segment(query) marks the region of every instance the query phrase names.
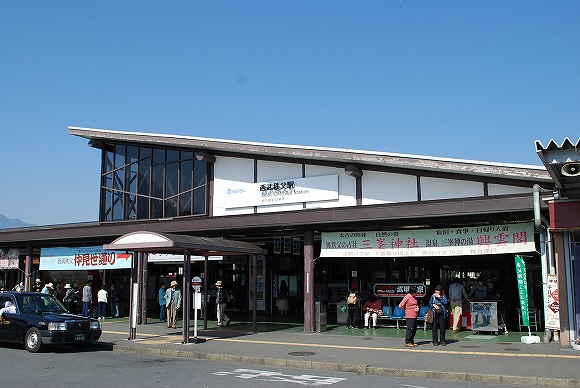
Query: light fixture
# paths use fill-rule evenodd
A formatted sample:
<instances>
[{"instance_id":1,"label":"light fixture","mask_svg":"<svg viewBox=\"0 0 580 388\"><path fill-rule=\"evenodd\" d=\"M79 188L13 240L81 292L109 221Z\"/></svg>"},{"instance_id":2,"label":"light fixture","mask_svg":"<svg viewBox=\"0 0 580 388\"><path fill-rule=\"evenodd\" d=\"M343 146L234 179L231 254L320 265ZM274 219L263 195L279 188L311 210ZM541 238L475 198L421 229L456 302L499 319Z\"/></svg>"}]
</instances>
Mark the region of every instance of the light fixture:
<instances>
[{"instance_id":1,"label":"light fixture","mask_svg":"<svg viewBox=\"0 0 580 388\"><path fill-rule=\"evenodd\" d=\"M200 161L204 161L204 162L212 164L215 163L216 159L214 155L204 152L196 152L195 155L196 159Z\"/></svg>"},{"instance_id":2,"label":"light fixture","mask_svg":"<svg viewBox=\"0 0 580 388\"><path fill-rule=\"evenodd\" d=\"M353 165L347 165L344 170L346 175L352 176L356 178L358 178L362 177L363 173L364 172L357 167Z\"/></svg>"}]
</instances>

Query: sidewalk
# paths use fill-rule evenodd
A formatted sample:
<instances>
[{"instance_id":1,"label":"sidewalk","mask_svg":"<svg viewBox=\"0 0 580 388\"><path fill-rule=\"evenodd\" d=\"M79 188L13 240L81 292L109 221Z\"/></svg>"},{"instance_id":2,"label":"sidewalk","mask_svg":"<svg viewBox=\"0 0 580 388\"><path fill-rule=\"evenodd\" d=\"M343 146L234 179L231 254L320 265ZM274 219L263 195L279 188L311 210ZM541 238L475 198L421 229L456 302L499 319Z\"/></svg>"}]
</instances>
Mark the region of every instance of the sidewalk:
<instances>
[{"instance_id":1,"label":"sidewalk","mask_svg":"<svg viewBox=\"0 0 580 388\"><path fill-rule=\"evenodd\" d=\"M251 333L251 324L234 322L228 327L217 329L215 323L210 321L206 331L198 324L198 339L203 342L182 344L182 328L168 329L164 323L155 322L137 326L137 339L129 341L129 324L127 319L102 321L103 334L99 342L94 345L118 351L161 356L224 361L228 362L292 367L326 371L339 371L388 376L428 378L442 378L446 380L546 387L580 387L580 353L557 343L527 345L520 342L520 337L526 333L512 333L495 336L462 332L457 334L447 331L447 346L433 346L430 339L431 332L418 329L416 337L417 348L404 348L404 331L391 328L348 330L342 326L330 325L328 331L320 333L304 333L301 325L260 323L257 334ZM193 329L189 337L194 342Z\"/></svg>"}]
</instances>

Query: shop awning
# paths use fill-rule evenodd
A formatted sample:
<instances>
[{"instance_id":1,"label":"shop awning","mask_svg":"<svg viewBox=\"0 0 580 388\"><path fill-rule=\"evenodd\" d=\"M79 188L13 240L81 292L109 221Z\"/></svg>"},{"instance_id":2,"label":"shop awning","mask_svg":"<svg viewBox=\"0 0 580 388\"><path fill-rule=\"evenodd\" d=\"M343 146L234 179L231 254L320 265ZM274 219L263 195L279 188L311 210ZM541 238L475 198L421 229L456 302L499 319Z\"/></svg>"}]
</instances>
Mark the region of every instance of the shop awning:
<instances>
[{"instance_id":1,"label":"shop awning","mask_svg":"<svg viewBox=\"0 0 580 388\"><path fill-rule=\"evenodd\" d=\"M113 241L112 243L103 245L104 249L109 250L116 250L140 252L171 253L178 253L194 255L207 256L244 255L262 255L267 253L267 251L255 245L245 242L215 238L211 238L155 232L141 231L126 234Z\"/></svg>"}]
</instances>

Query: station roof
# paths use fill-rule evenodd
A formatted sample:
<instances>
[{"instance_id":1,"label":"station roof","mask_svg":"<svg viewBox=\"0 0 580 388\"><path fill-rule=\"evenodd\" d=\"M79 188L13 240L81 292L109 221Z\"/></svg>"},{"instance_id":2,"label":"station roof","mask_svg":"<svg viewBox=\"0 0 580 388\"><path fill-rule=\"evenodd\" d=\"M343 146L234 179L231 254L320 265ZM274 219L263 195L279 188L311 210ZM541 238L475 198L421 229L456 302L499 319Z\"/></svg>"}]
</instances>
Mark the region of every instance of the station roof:
<instances>
[{"instance_id":1,"label":"station roof","mask_svg":"<svg viewBox=\"0 0 580 388\"><path fill-rule=\"evenodd\" d=\"M537 166L457 159L372 151L278 144L206 138L177 135L132 132L76 127L68 127L69 133L90 140L90 145L97 148L102 148L105 142L118 142L133 143L161 147L176 147L189 148L199 151L205 151L215 155L259 155L282 159L296 159L302 162L309 160L381 167L383 168L428 171L457 174L474 175L492 178L508 179L516 181L551 181L550 176L543 165Z\"/></svg>"},{"instance_id":2,"label":"station roof","mask_svg":"<svg viewBox=\"0 0 580 388\"><path fill-rule=\"evenodd\" d=\"M144 231L136 231L124 235L118 238L111 243L103 245L104 249L111 250L120 250L142 252L179 253L192 254L204 256L227 255L251 255L266 254L267 251L253 244L245 242L224 239L203 237Z\"/></svg>"}]
</instances>

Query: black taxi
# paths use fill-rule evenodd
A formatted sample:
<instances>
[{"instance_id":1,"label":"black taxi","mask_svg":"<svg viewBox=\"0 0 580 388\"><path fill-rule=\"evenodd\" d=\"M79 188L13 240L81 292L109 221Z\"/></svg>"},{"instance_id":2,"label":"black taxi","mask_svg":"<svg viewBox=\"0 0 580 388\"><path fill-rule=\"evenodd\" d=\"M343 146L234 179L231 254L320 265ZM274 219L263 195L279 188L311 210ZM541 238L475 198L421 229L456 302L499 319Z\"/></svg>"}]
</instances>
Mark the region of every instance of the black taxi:
<instances>
[{"instance_id":1,"label":"black taxi","mask_svg":"<svg viewBox=\"0 0 580 388\"><path fill-rule=\"evenodd\" d=\"M102 331L98 320L70 314L61 302L49 294L30 292L20 292L10 291L8 292L0 292L0 342L11 342L22 343L29 352L39 352L44 345L73 345L79 348L84 348L100 338Z\"/></svg>"}]
</instances>

